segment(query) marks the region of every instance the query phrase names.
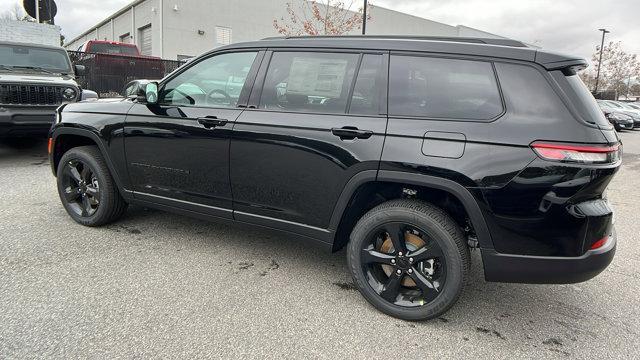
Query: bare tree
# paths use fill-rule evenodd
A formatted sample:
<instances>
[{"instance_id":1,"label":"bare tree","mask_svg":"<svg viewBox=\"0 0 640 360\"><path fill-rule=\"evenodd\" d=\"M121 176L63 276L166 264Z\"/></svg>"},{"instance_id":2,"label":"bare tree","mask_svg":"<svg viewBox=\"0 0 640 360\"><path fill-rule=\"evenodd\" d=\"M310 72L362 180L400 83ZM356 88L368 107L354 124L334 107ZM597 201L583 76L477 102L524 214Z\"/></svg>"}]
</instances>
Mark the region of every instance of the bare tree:
<instances>
[{"instance_id":1,"label":"bare tree","mask_svg":"<svg viewBox=\"0 0 640 360\"><path fill-rule=\"evenodd\" d=\"M27 21L32 22L36 20L26 14L22 7L18 3L14 3L10 10L5 11L0 14L0 19L7 20Z\"/></svg>"},{"instance_id":2,"label":"bare tree","mask_svg":"<svg viewBox=\"0 0 640 360\"><path fill-rule=\"evenodd\" d=\"M309 35L313 36L322 35L339 35L346 34L356 29L361 29L363 18L363 7L358 8L356 11L349 10L353 7L355 0L348 2L330 0L326 0L326 3L320 3L315 0L304 0L296 6L292 1L285 4L289 19L282 18L273 20L273 27L281 34L287 36L294 36ZM373 6L369 5L367 9L367 20L371 20L370 10Z\"/></svg>"},{"instance_id":3,"label":"bare tree","mask_svg":"<svg viewBox=\"0 0 640 360\"><path fill-rule=\"evenodd\" d=\"M630 82L640 76L640 61L636 54L632 54L625 52L622 48L621 42L612 42L604 46L602 53L602 62L600 74L600 82L602 85L602 89L614 90L619 94L626 94ZM597 71L600 52L600 46L596 46L596 51L592 57L592 61L596 64L595 71Z\"/></svg>"}]
</instances>

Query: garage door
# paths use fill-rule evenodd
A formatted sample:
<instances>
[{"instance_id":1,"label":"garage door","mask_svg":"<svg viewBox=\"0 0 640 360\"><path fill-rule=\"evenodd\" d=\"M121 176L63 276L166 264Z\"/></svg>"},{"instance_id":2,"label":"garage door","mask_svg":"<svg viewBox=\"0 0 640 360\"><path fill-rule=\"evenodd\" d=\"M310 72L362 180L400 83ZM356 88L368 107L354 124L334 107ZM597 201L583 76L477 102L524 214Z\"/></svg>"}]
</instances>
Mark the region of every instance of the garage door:
<instances>
[{"instance_id":1,"label":"garage door","mask_svg":"<svg viewBox=\"0 0 640 360\"><path fill-rule=\"evenodd\" d=\"M140 51L142 55L152 56L152 29L151 24L139 30L140 38Z\"/></svg>"}]
</instances>

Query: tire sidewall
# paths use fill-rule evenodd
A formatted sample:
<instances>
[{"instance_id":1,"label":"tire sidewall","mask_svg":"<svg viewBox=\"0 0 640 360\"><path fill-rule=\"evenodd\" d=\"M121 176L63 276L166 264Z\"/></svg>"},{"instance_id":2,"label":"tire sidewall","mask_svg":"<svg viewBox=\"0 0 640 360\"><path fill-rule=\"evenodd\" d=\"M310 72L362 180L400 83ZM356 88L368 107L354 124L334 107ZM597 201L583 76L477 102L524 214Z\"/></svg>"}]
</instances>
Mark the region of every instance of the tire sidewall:
<instances>
[{"instance_id":1,"label":"tire sidewall","mask_svg":"<svg viewBox=\"0 0 640 360\"><path fill-rule=\"evenodd\" d=\"M415 210L398 207L376 211L370 216L363 217L358 223L353 230L348 248L348 264L354 278L363 296L377 308L386 314L408 320L419 320L431 318L443 313L453 305L461 293L464 283L464 259L460 256L460 252L452 236L438 221ZM415 227L426 234L429 238L438 243L442 250L445 257L447 275L442 292L430 303L414 308L404 307L392 304L381 298L368 282L366 276L362 271L361 252L364 245L381 225L394 222L400 222Z\"/></svg>"}]
</instances>

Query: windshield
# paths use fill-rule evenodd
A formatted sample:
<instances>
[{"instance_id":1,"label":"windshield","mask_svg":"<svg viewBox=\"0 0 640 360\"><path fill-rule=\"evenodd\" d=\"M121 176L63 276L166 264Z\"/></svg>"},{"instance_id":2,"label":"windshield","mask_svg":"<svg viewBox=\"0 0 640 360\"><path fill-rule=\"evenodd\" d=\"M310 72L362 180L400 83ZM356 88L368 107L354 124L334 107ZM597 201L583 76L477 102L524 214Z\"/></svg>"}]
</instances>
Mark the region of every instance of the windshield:
<instances>
[{"instance_id":1,"label":"windshield","mask_svg":"<svg viewBox=\"0 0 640 360\"><path fill-rule=\"evenodd\" d=\"M71 73L71 66L66 51L55 49L18 45L0 44L0 64L4 67L29 67L40 68L52 72L67 73Z\"/></svg>"},{"instance_id":2,"label":"windshield","mask_svg":"<svg viewBox=\"0 0 640 360\"><path fill-rule=\"evenodd\" d=\"M582 114L583 118L587 121L598 126L607 128L611 126L598 105L598 104L591 93L579 77L578 75L571 75L566 77L568 83L575 93L579 103L576 104L578 109Z\"/></svg>"},{"instance_id":3,"label":"windshield","mask_svg":"<svg viewBox=\"0 0 640 360\"><path fill-rule=\"evenodd\" d=\"M104 43L92 43L90 47L89 52L98 53L120 55L138 55L136 47L127 45L116 44Z\"/></svg>"}]
</instances>

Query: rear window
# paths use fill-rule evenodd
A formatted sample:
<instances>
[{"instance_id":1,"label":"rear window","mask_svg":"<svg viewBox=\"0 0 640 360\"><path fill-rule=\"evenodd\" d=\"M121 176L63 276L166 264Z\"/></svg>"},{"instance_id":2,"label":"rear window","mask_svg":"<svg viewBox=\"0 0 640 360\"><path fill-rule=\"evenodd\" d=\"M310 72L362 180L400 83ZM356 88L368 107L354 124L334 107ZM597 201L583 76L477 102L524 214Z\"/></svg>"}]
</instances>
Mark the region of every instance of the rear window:
<instances>
[{"instance_id":1,"label":"rear window","mask_svg":"<svg viewBox=\"0 0 640 360\"><path fill-rule=\"evenodd\" d=\"M503 107L494 72L490 62L397 55L391 57L389 84L389 115L432 118L457 119L490 120L503 113Z\"/></svg>"},{"instance_id":2,"label":"rear window","mask_svg":"<svg viewBox=\"0 0 640 360\"><path fill-rule=\"evenodd\" d=\"M611 126L603 114L603 113L595 99L586 86L579 77L578 75L570 75L565 77L569 86L575 95L576 107L585 121L600 126L608 128Z\"/></svg>"},{"instance_id":3,"label":"rear window","mask_svg":"<svg viewBox=\"0 0 640 360\"><path fill-rule=\"evenodd\" d=\"M136 55L138 54L136 46L122 45L118 44L100 43L92 43L89 48L89 52L96 53L110 54L119 55Z\"/></svg>"}]
</instances>

